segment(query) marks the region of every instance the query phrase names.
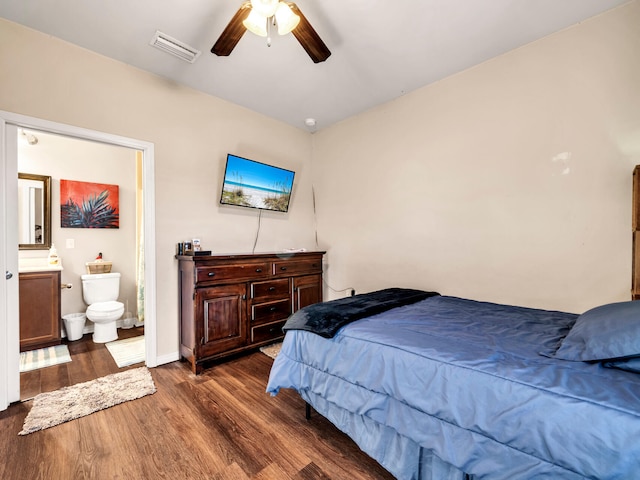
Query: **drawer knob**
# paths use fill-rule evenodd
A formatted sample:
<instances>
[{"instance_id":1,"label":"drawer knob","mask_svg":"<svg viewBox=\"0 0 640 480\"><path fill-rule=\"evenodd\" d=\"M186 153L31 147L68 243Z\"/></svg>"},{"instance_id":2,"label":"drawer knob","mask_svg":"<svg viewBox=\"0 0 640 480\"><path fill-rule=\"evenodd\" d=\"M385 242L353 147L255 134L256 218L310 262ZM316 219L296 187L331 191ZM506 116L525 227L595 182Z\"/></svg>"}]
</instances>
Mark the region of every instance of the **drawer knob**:
<instances>
[{"instance_id":1,"label":"drawer knob","mask_svg":"<svg viewBox=\"0 0 640 480\"><path fill-rule=\"evenodd\" d=\"M276 290L274 289L276 288L272 286L267 290L272 291Z\"/></svg>"},{"instance_id":2,"label":"drawer knob","mask_svg":"<svg viewBox=\"0 0 640 480\"><path fill-rule=\"evenodd\" d=\"M287 267L283 266L281 266L280 269L282 271L286 271L287 269Z\"/></svg>"},{"instance_id":3,"label":"drawer knob","mask_svg":"<svg viewBox=\"0 0 640 480\"><path fill-rule=\"evenodd\" d=\"M276 311L276 307L272 307L271 306L270 311L274 312L272 311Z\"/></svg>"},{"instance_id":4,"label":"drawer knob","mask_svg":"<svg viewBox=\"0 0 640 480\"><path fill-rule=\"evenodd\" d=\"M256 273L261 273L262 271L262 269L260 268L256 268Z\"/></svg>"},{"instance_id":5,"label":"drawer knob","mask_svg":"<svg viewBox=\"0 0 640 480\"><path fill-rule=\"evenodd\" d=\"M209 272L208 275L209 277L213 277L215 276L215 272Z\"/></svg>"}]
</instances>

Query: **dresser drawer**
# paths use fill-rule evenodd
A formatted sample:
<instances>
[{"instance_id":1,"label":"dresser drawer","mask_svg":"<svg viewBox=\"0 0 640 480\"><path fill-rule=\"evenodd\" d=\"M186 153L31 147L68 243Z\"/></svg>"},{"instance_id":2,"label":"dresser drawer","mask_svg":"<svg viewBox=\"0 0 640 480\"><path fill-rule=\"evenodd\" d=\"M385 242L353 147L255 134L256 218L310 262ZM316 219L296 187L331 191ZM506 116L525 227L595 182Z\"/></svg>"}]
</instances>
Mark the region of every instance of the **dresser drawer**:
<instances>
[{"instance_id":1,"label":"dresser drawer","mask_svg":"<svg viewBox=\"0 0 640 480\"><path fill-rule=\"evenodd\" d=\"M288 278L284 278L282 279L272 280L261 282L252 282L250 288L250 294L252 299L267 297L275 299L279 298L288 297L291 293L290 283Z\"/></svg>"},{"instance_id":2,"label":"dresser drawer","mask_svg":"<svg viewBox=\"0 0 640 480\"><path fill-rule=\"evenodd\" d=\"M266 278L270 277L269 264L266 262L258 264L254 263L243 264L239 263L228 265L224 265L208 266L204 265L196 267L196 283L218 282L224 280L240 280L249 278L253 279Z\"/></svg>"},{"instance_id":3,"label":"dresser drawer","mask_svg":"<svg viewBox=\"0 0 640 480\"><path fill-rule=\"evenodd\" d=\"M281 300L251 305L251 321L255 323L264 323L288 318L291 314L291 298L281 299Z\"/></svg>"},{"instance_id":4,"label":"dresser drawer","mask_svg":"<svg viewBox=\"0 0 640 480\"><path fill-rule=\"evenodd\" d=\"M306 274L321 273L322 269L322 263L321 259L316 260L310 259L304 260L289 260L275 261L273 264L273 275L289 275Z\"/></svg>"},{"instance_id":5,"label":"dresser drawer","mask_svg":"<svg viewBox=\"0 0 640 480\"><path fill-rule=\"evenodd\" d=\"M257 343L280 338L284 336L282 329L286 321L282 319L282 321L275 322L258 326L251 328L251 343Z\"/></svg>"}]
</instances>

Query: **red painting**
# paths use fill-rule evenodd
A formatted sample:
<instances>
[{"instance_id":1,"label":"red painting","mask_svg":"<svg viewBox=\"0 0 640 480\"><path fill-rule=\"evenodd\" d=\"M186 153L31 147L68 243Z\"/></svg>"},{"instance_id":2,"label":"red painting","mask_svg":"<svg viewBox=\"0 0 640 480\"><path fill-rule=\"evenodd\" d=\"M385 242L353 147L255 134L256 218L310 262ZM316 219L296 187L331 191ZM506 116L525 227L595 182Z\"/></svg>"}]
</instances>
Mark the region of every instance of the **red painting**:
<instances>
[{"instance_id":1,"label":"red painting","mask_svg":"<svg viewBox=\"0 0 640 480\"><path fill-rule=\"evenodd\" d=\"M60 180L61 228L119 228L119 185L114 185L66 180Z\"/></svg>"}]
</instances>

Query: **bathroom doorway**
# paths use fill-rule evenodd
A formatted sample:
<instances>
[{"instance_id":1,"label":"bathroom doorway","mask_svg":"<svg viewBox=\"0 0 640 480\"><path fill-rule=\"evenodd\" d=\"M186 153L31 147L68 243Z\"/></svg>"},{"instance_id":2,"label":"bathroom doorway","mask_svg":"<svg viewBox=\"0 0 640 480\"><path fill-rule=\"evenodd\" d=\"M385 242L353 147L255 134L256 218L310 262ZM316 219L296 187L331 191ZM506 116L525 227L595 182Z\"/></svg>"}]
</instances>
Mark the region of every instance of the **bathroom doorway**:
<instances>
[{"instance_id":1,"label":"bathroom doorway","mask_svg":"<svg viewBox=\"0 0 640 480\"><path fill-rule=\"evenodd\" d=\"M109 353L117 347L117 351L128 346L123 340L144 335L144 294L142 234L143 219L142 200L142 153L135 149L20 127L18 134L18 172L21 177L35 175L49 178L49 197L45 229L62 267L60 296L62 319L73 319L76 324L70 340L66 320L61 322L62 342L58 348L21 347L20 397L23 402L38 394L117 372L119 366ZM92 334L95 325L88 319L79 339L80 321L87 307L81 277L87 273L86 262L95 263L99 257L101 267L107 265L120 275L118 301L124 305L126 314L117 321L118 343L109 343L109 350L102 344L92 342ZM96 192L108 187L106 201L100 201L99 195L90 192L76 201L84 216L76 215L75 222L83 220L90 224L77 228L62 214L71 211L63 205L68 201L63 186L96 187ZM20 239L19 272L24 264L45 263L48 252L47 244L26 244ZM28 224L30 210L24 207L25 200L20 196L18 210L19 225ZM21 304L33 304L22 290L23 282L21 273L19 293ZM142 362L144 353L138 346L143 344L144 338L137 338L135 352ZM40 362L27 361L37 356L44 357ZM52 359L59 360L60 364L48 366ZM21 329L21 346L25 340ZM114 209L107 216L102 213Z\"/></svg>"},{"instance_id":2,"label":"bathroom doorway","mask_svg":"<svg viewBox=\"0 0 640 480\"><path fill-rule=\"evenodd\" d=\"M6 196L0 204L6 213L4 226L5 236L0 245L4 248L0 259L7 272L7 281L1 292L7 308L0 312L0 350L6 353L0 357L0 410L6 409L9 403L20 400L19 365L19 334L17 322L10 322L11 318L16 316L18 300L17 275L12 279L10 274L18 272L18 260L17 239L11 232L18 220L12 210L17 209L11 198L17 198L17 181L17 143L21 128L73 138L138 150L142 153L143 215L143 241L144 253L147 259L155 259L155 217L153 144L133 139L75 127L7 112L0 111L0 125L4 131L0 139L0 153L2 157L3 169L2 182L5 187ZM157 366L156 339L156 322L155 261L147 261L144 265L143 277L145 289L144 302L145 364L150 367Z\"/></svg>"}]
</instances>

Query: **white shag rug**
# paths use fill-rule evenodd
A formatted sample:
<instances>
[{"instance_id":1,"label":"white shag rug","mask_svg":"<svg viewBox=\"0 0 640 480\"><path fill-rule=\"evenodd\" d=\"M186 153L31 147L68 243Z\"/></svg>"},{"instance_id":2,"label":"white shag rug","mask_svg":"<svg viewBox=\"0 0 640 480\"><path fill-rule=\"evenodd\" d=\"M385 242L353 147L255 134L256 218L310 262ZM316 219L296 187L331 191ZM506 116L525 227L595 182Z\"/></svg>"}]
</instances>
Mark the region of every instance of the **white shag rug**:
<instances>
[{"instance_id":1,"label":"white shag rug","mask_svg":"<svg viewBox=\"0 0 640 480\"><path fill-rule=\"evenodd\" d=\"M282 342L278 342L278 343L273 344L263 347L260 348L260 351L266 355L274 359L276 358L279 353L282 346Z\"/></svg>"},{"instance_id":2,"label":"white shag rug","mask_svg":"<svg viewBox=\"0 0 640 480\"><path fill-rule=\"evenodd\" d=\"M155 393L156 388L150 373L147 367L139 367L103 377L90 381L66 387L52 392L42 393L34 397L32 407L24 422L23 428L19 435L25 435L61 424L119 404Z\"/></svg>"},{"instance_id":3,"label":"white shag rug","mask_svg":"<svg viewBox=\"0 0 640 480\"><path fill-rule=\"evenodd\" d=\"M20 353L20 372L26 372L55 365L72 361L67 345L57 345L55 346L49 347L23 352Z\"/></svg>"},{"instance_id":4,"label":"white shag rug","mask_svg":"<svg viewBox=\"0 0 640 480\"><path fill-rule=\"evenodd\" d=\"M142 335L121 340L117 340L106 344L106 347L117 364L120 368L140 363L145 361L145 337Z\"/></svg>"}]
</instances>

